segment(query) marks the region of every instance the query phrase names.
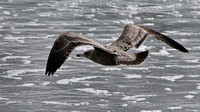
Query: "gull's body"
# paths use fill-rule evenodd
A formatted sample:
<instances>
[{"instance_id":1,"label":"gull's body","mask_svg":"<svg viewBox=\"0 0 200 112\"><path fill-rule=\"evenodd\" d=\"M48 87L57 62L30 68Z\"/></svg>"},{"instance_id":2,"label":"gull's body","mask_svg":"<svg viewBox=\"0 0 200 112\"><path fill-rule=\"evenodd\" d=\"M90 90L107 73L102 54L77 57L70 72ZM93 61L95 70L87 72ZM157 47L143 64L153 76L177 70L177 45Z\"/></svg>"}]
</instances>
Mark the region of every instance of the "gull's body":
<instances>
[{"instance_id":1,"label":"gull's body","mask_svg":"<svg viewBox=\"0 0 200 112\"><path fill-rule=\"evenodd\" d=\"M86 38L81 35L71 32L67 32L63 34L60 35L56 40L52 48L48 58L46 69L46 74L50 75L55 73L58 68L63 64L69 55L75 47L83 45L89 45L94 47L94 49L89 50L85 52L82 54L77 54L78 57L85 57L97 63L104 65L118 65L122 64L127 65L136 65L141 63L145 60L148 55L148 51L146 51L138 53L129 53L125 51L127 51L131 48L138 48L146 39L148 37L151 35L157 39L158 40L160 40L164 42L170 46L180 51L184 52L188 52L188 50L182 46L182 45L170 38L164 35L153 30L143 26L131 25L126 25L122 34L117 40L110 45L106 46L102 46L102 45L96 42Z\"/></svg>"}]
</instances>

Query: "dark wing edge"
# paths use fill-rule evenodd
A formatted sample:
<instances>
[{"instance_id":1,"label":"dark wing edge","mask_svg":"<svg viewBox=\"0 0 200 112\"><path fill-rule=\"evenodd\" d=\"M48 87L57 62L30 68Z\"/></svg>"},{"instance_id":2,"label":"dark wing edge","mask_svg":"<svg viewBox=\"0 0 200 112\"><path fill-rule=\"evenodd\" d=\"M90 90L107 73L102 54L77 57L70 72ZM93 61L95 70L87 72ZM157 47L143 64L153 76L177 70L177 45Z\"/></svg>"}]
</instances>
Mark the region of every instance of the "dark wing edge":
<instances>
[{"instance_id":1,"label":"dark wing edge","mask_svg":"<svg viewBox=\"0 0 200 112\"><path fill-rule=\"evenodd\" d=\"M117 57L116 62L118 63L116 64L130 65L136 65L140 64L148 57L149 51L147 51L149 50L137 53L129 53L125 56L121 56Z\"/></svg>"},{"instance_id":2,"label":"dark wing edge","mask_svg":"<svg viewBox=\"0 0 200 112\"><path fill-rule=\"evenodd\" d=\"M75 47L83 45L90 45L97 48L101 49L105 51L110 52L100 44L94 41L90 40L86 38L81 35L72 32L68 32L63 34L62 34L56 39L52 48L49 54L48 60L47 61L45 75L49 75L47 76L53 75L56 71L56 70L60 68L61 66L65 61L68 57L69 55Z\"/></svg>"},{"instance_id":3,"label":"dark wing edge","mask_svg":"<svg viewBox=\"0 0 200 112\"><path fill-rule=\"evenodd\" d=\"M149 35L151 35L157 39L158 40L160 40L164 42L170 46L176 49L185 53L186 53L190 52L184 47L180 44L174 40L165 35L162 34L156 31L146 27L142 26L135 25L130 24L126 25L120 37L114 42L109 46L114 46L119 48L125 51L129 50L131 48L137 48L141 46Z\"/></svg>"},{"instance_id":4,"label":"dark wing edge","mask_svg":"<svg viewBox=\"0 0 200 112\"><path fill-rule=\"evenodd\" d=\"M165 35L158 32L149 28L142 26L138 26L141 28L147 31L150 35L154 36L157 40L160 40L164 42L170 46L182 52L187 53L189 52L187 49L180 44L174 40Z\"/></svg>"}]
</instances>

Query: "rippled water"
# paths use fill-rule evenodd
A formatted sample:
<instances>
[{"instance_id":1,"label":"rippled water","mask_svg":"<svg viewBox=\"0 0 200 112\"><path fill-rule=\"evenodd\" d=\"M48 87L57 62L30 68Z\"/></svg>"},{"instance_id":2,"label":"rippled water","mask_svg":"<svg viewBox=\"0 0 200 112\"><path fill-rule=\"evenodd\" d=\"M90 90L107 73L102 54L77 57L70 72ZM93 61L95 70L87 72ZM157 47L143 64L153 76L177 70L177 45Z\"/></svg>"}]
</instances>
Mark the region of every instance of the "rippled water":
<instances>
[{"instance_id":1,"label":"rippled water","mask_svg":"<svg viewBox=\"0 0 200 112\"><path fill-rule=\"evenodd\" d=\"M69 0L48 1L32 0L1 0L0 3L0 111L5 112L39 112L54 111L58 112L75 111L110 111L159 112L172 111L181 112L195 112L200 111L200 35L200 0L135 0L134 2L131 0ZM173 49L165 44L150 38L146 42L138 51L142 51L146 49L150 49L150 54L147 60L139 66L111 66L111 67L99 65L84 58L77 58L75 55L88 49L88 47L82 47L75 49L63 66L57 71L55 75L49 77L44 75L47 57L54 41L61 33L71 31L82 34L87 37L103 44L109 44L119 37L125 25L130 23L144 25L161 32L176 40L190 50L190 54L185 54Z\"/></svg>"}]
</instances>

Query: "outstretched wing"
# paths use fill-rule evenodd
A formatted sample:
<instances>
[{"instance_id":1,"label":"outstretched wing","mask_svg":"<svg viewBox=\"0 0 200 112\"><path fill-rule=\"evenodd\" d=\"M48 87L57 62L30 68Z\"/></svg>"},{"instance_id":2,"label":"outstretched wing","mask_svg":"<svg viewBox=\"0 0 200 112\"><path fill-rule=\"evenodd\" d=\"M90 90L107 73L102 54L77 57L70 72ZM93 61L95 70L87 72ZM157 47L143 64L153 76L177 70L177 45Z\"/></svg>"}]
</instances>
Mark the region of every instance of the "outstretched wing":
<instances>
[{"instance_id":1,"label":"outstretched wing","mask_svg":"<svg viewBox=\"0 0 200 112\"><path fill-rule=\"evenodd\" d=\"M47 61L46 70L45 74L49 76L50 75L52 74L53 75L56 71L65 61L74 48L81 45L90 45L96 48L98 48L107 52L111 52L105 48L100 44L94 41L90 40L86 38L81 35L71 32L66 32L68 33L61 34L55 41L53 46L51 50Z\"/></svg>"},{"instance_id":2,"label":"outstretched wing","mask_svg":"<svg viewBox=\"0 0 200 112\"><path fill-rule=\"evenodd\" d=\"M146 27L142 26L133 25L129 24L130 25L126 25L123 32L119 38L113 43L109 46L114 46L119 48L125 51L126 51L133 47L138 48L146 39L149 35L151 35L157 39L162 41L169 45L170 46L183 52L187 52L189 51L180 44L174 40L158 32Z\"/></svg>"}]
</instances>

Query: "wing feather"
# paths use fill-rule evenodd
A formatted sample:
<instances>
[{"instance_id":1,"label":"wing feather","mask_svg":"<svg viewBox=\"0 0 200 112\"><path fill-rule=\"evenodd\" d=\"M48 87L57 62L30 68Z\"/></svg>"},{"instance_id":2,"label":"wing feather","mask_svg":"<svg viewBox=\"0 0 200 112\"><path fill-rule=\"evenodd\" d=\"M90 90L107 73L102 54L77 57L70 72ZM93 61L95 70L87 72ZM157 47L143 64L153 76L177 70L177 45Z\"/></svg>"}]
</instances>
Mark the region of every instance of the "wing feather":
<instances>
[{"instance_id":1,"label":"wing feather","mask_svg":"<svg viewBox=\"0 0 200 112\"><path fill-rule=\"evenodd\" d=\"M157 39L158 40L160 40L164 42L170 46L180 51L184 52L188 52L189 51L180 44L174 40L156 31L146 27L142 26L132 25L130 24L125 26L124 30L119 38L113 43L109 46L114 46L119 48L125 51L126 51L133 47L137 48L144 43L144 42L149 35L151 35Z\"/></svg>"},{"instance_id":2,"label":"wing feather","mask_svg":"<svg viewBox=\"0 0 200 112\"><path fill-rule=\"evenodd\" d=\"M94 41L90 40L86 38L81 35L71 32L66 32L68 33L61 34L55 41L53 46L51 50L47 61L46 70L45 74L49 76L50 75L55 73L57 69L61 68L60 67L65 61L68 57L69 55L75 47L83 45L90 45L96 48L98 48L104 51L111 53L111 52L100 44Z\"/></svg>"}]
</instances>

